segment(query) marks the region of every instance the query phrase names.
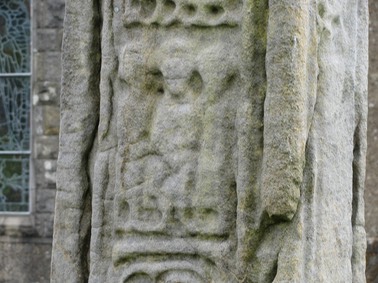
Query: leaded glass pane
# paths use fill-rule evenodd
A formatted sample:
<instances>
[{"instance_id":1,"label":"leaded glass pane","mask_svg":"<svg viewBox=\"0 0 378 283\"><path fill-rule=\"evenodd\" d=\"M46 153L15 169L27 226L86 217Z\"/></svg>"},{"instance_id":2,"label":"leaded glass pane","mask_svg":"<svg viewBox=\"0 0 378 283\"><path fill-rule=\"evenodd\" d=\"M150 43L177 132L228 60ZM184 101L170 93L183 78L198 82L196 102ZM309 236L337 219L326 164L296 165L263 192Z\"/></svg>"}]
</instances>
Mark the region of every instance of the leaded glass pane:
<instances>
[{"instance_id":1,"label":"leaded glass pane","mask_svg":"<svg viewBox=\"0 0 378 283\"><path fill-rule=\"evenodd\" d=\"M29 150L30 128L30 78L16 77L0 78L0 151L14 151Z\"/></svg>"},{"instance_id":2,"label":"leaded glass pane","mask_svg":"<svg viewBox=\"0 0 378 283\"><path fill-rule=\"evenodd\" d=\"M27 212L29 207L29 156L13 155L0 155L0 212Z\"/></svg>"},{"instance_id":3,"label":"leaded glass pane","mask_svg":"<svg viewBox=\"0 0 378 283\"><path fill-rule=\"evenodd\" d=\"M30 72L30 5L29 0L0 0L0 73L15 73Z\"/></svg>"}]
</instances>

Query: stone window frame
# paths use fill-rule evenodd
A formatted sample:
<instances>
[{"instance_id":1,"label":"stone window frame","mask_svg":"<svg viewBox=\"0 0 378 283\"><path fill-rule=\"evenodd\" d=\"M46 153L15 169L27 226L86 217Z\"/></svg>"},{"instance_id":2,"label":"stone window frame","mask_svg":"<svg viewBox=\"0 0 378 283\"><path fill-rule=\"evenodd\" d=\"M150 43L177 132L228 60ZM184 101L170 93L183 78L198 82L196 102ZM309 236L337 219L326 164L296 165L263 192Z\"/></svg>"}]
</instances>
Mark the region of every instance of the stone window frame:
<instances>
[{"instance_id":1,"label":"stone window frame","mask_svg":"<svg viewBox=\"0 0 378 283\"><path fill-rule=\"evenodd\" d=\"M34 46L33 42L35 33L34 0L29 0L30 18L30 59L29 57L30 67L29 72L15 73L0 73L0 78L22 77L29 78L30 85L29 90L29 96L30 100L29 109L29 127L30 131L29 138L29 150L8 151L0 150L0 154L6 155L10 155L14 154L19 155L28 155L29 159L29 173L28 188L29 192L28 207L28 211L0 211L0 235L4 234L9 235L30 232L34 226L35 219L34 218L34 212L35 190L33 152L33 139L34 141L33 132L33 90L33 74L34 66L33 62Z\"/></svg>"}]
</instances>

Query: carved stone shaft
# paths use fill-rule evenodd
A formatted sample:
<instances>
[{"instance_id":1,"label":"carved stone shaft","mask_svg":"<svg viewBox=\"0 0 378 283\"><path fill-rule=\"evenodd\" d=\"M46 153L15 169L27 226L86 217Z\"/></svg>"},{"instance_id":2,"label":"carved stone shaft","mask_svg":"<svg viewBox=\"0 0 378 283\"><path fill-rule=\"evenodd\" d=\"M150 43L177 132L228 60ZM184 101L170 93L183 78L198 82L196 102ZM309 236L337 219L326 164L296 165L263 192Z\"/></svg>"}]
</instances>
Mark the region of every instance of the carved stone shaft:
<instances>
[{"instance_id":1,"label":"carved stone shaft","mask_svg":"<svg viewBox=\"0 0 378 283\"><path fill-rule=\"evenodd\" d=\"M192 283L275 282L364 282L365 244L363 189L365 168L367 100L367 45L368 21L367 0L67 0L66 6L61 107L61 127L52 269L52 282Z\"/></svg>"}]
</instances>

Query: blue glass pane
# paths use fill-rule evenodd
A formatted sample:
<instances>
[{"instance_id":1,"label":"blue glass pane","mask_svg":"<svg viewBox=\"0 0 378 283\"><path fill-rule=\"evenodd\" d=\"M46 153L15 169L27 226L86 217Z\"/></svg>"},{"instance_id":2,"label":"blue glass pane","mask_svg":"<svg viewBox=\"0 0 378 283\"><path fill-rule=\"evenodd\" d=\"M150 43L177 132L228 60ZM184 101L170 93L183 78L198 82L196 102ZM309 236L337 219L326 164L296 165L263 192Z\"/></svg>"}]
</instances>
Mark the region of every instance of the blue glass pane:
<instances>
[{"instance_id":1,"label":"blue glass pane","mask_svg":"<svg viewBox=\"0 0 378 283\"><path fill-rule=\"evenodd\" d=\"M30 130L30 78L16 77L10 78L0 78L0 151L10 151L29 150Z\"/></svg>"},{"instance_id":2,"label":"blue glass pane","mask_svg":"<svg viewBox=\"0 0 378 283\"><path fill-rule=\"evenodd\" d=\"M0 73L15 73L30 72L30 5L29 0L0 0Z\"/></svg>"},{"instance_id":3,"label":"blue glass pane","mask_svg":"<svg viewBox=\"0 0 378 283\"><path fill-rule=\"evenodd\" d=\"M28 211L29 207L29 156L11 155L0 155L0 212L19 212Z\"/></svg>"}]
</instances>

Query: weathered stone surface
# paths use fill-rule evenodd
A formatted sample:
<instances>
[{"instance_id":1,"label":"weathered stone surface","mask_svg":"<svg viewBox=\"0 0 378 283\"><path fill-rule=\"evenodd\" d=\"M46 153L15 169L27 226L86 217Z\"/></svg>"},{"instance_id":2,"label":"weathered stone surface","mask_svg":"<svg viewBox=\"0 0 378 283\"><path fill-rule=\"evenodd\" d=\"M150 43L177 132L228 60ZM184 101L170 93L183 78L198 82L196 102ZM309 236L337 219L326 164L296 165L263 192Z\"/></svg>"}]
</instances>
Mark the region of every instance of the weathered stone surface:
<instances>
[{"instance_id":1,"label":"weathered stone surface","mask_svg":"<svg viewBox=\"0 0 378 283\"><path fill-rule=\"evenodd\" d=\"M43 135L48 136L57 136L59 133L60 120L59 107L57 106L43 105L45 106L36 106L34 109L34 125L35 133L39 136Z\"/></svg>"},{"instance_id":2,"label":"weathered stone surface","mask_svg":"<svg viewBox=\"0 0 378 283\"><path fill-rule=\"evenodd\" d=\"M41 189L43 188L36 190L36 212L41 213L50 213L54 212L54 207L55 201L54 203L55 195L55 190L47 189ZM54 217L50 217L51 220Z\"/></svg>"},{"instance_id":3,"label":"weathered stone surface","mask_svg":"<svg viewBox=\"0 0 378 283\"><path fill-rule=\"evenodd\" d=\"M369 101L368 126L367 137L368 139L366 183L365 199L366 205L366 229L368 240L366 271L367 278L367 282L370 283L378 282L378 204L378 131L378 2L374 1L369 1L370 20L369 33Z\"/></svg>"},{"instance_id":4,"label":"weathered stone surface","mask_svg":"<svg viewBox=\"0 0 378 283\"><path fill-rule=\"evenodd\" d=\"M33 105L59 105L59 98L60 88L57 81L44 81L42 82L36 82L36 85L34 86L35 90L33 98ZM60 66L60 62L56 67L59 68ZM60 53L55 55L60 56Z\"/></svg>"},{"instance_id":5,"label":"weathered stone surface","mask_svg":"<svg viewBox=\"0 0 378 283\"><path fill-rule=\"evenodd\" d=\"M47 52L44 54L36 54L35 56L35 60L34 69L36 76L37 80L41 81L45 80L50 81L55 81L53 82L59 81L61 75L60 68L61 61L60 58L60 53L56 52ZM54 66L53 68L51 67Z\"/></svg>"},{"instance_id":6,"label":"weathered stone surface","mask_svg":"<svg viewBox=\"0 0 378 283\"><path fill-rule=\"evenodd\" d=\"M18 283L23 282L38 283L49 283L49 278L48 274L46 271L50 264L51 258L51 239L47 240L35 238L20 238L0 236L0 248L1 252L0 263L0 274L1 282L8 283Z\"/></svg>"},{"instance_id":7,"label":"weathered stone surface","mask_svg":"<svg viewBox=\"0 0 378 283\"><path fill-rule=\"evenodd\" d=\"M42 237L47 238L51 238L53 235L53 228L54 216L52 213L46 212L38 212L35 218L35 228L38 233L39 236Z\"/></svg>"},{"instance_id":8,"label":"weathered stone surface","mask_svg":"<svg viewBox=\"0 0 378 283\"><path fill-rule=\"evenodd\" d=\"M40 159L42 160L36 160L34 164L36 188L45 188L54 189L55 192L56 176L56 166L57 168L56 160Z\"/></svg>"},{"instance_id":9,"label":"weathered stone surface","mask_svg":"<svg viewBox=\"0 0 378 283\"><path fill-rule=\"evenodd\" d=\"M377 191L378 183L378 103L378 24L378 2L370 1L370 16L371 22L370 26L369 53L369 108L368 141L367 167L366 190L365 196L367 209L366 214L366 226L369 237L378 239L378 190Z\"/></svg>"},{"instance_id":10,"label":"weathered stone surface","mask_svg":"<svg viewBox=\"0 0 378 283\"><path fill-rule=\"evenodd\" d=\"M60 28L62 25L64 15L65 14L61 12L64 11L64 0L40 0L36 2L37 6L37 24L39 28Z\"/></svg>"},{"instance_id":11,"label":"weathered stone surface","mask_svg":"<svg viewBox=\"0 0 378 283\"><path fill-rule=\"evenodd\" d=\"M368 241L368 246L366 256L367 260L366 267L366 278L368 283L373 283L378 281L378 242L377 240L373 238L372 240Z\"/></svg>"},{"instance_id":12,"label":"weathered stone surface","mask_svg":"<svg viewBox=\"0 0 378 283\"><path fill-rule=\"evenodd\" d=\"M66 4L63 68L62 114L52 269L52 282L164 282L365 282L364 272L366 243L364 226L363 191L365 172L367 93L367 1L227 0L214 2L209 0L101 1L68 0Z\"/></svg>"},{"instance_id":13,"label":"weathered stone surface","mask_svg":"<svg viewBox=\"0 0 378 283\"><path fill-rule=\"evenodd\" d=\"M48 28L44 29L40 29L37 31L36 46L36 47L39 52L54 51L60 51L61 47L61 31L62 29L51 28Z\"/></svg>"},{"instance_id":14,"label":"weathered stone surface","mask_svg":"<svg viewBox=\"0 0 378 283\"><path fill-rule=\"evenodd\" d=\"M60 119L59 108L58 106L47 106L43 107L43 121L44 135L49 135L47 136L55 135L55 136L59 134Z\"/></svg>"},{"instance_id":15,"label":"weathered stone surface","mask_svg":"<svg viewBox=\"0 0 378 283\"><path fill-rule=\"evenodd\" d=\"M35 150L35 154L37 159L44 159L53 160L57 158L58 146L58 137L56 136L37 136L36 139Z\"/></svg>"}]
</instances>

